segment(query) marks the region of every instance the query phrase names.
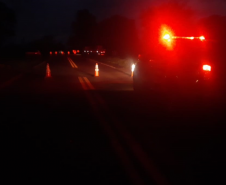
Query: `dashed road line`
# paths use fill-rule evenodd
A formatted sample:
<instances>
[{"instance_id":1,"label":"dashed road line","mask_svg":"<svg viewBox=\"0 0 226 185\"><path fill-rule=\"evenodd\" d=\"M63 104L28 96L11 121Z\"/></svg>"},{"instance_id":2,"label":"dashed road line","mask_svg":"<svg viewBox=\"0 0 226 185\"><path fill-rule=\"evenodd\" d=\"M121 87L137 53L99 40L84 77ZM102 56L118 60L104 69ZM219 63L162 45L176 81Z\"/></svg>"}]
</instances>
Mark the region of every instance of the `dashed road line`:
<instances>
[{"instance_id":1,"label":"dashed road line","mask_svg":"<svg viewBox=\"0 0 226 185\"><path fill-rule=\"evenodd\" d=\"M91 61L99 64L99 63L103 65L107 66L114 69L118 69L115 67L104 63L97 61L93 60L89 60Z\"/></svg>"},{"instance_id":2,"label":"dashed road line","mask_svg":"<svg viewBox=\"0 0 226 185\"><path fill-rule=\"evenodd\" d=\"M73 69L74 67L73 63L69 60L69 62L72 67Z\"/></svg>"},{"instance_id":3,"label":"dashed road line","mask_svg":"<svg viewBox=\"0 0 226 185\"><path fill-rule=\"evenodd\" d=\"M78 77L80 83L81 83L83 90L95 90L95 88L94 87L88 79L87 77Z\"/></svg>"},{"instance_id":4,"label":"dashed road line","mask_svg":"<svg viewBox=\"0 0 226 185\"><path fill-rule=\"evenodd\" d=\"M24 75L20 74L16 76L7 81L0 85L0 89L4 88L10 85L15 81L22 77Z\"/></svg>"},{"instance_id":5,"label":"dashed road line","mask_svg":"<svg viewBox=\"0 0 226 185\"><path fill-rule=\"evenodd\" d=\"M123 73L127 75L131 76L131 73L129 71L118 68L111 65L109 65L105 63L100 62L92 59L89 59L89 61L94 62L99 64L104 65L111 68Z\"/></svg>"},{"instance_id":6,"label":"dashed road line","mask_svg":"<svg viewBox=\"0 0 226 185\"><path fill-rule=\"evenodd\" d=\"M118 69L116 67L106 64L105 64L101 62L99 62L100 64L110 67L114 69Z\"/></svg>"},{"instance_id":7,"label":"dashed road line","mask_svg":"<svg viewBox=\"0 0 226 185\"><path fill-rule=\"evenodd\" d=\"M95 96L95 98L97 101L103 108L112 120L114 124L113 126L118 132L118 133L123 139L129 147L131 151L144 169L145 169L147 173L152 179L154 181L159 185L169 185L168 181L165 178L161 173L159 169L157 168L155 163L154 162L147 154L140 145L127 130L123 125L111 112L111 111L103 99L100 95L96 93Z\"/></svg>"},{"instance_id":8,"label":"dashed road line","mask_svg":"<svg viewBox=\"0 0 226 185\"><path fill-rule=\"evenodd\" d=\"M82 77L78 77L79 81L82 86L82 87L84 90L88 90L88 87L87 87L85 82L84 81Z\"/></svg>"},{"instance_id":9,"label":"dashed road line","mask_svg":"<svg viewBox=\"0 0 226 185\"><path fill-rule=\"evenodd\" d=\"M35 69L39 68L41 66L46 62L44 61L32 67Z\"/></svg>"},{"instance_id":10,"label":"dashed road line","mask_svg":"<svg viewBox=\"0 0 226 185\"><path fill-rule=\"evenodd\" d=\"M72 67L73 68L78 68L78 67L69 56L68 59L68 60Z\"/></svg>"},{"instance_id":11,"label":"dashed road line","mask_svg":"<svg viewBox=\"0 0 226 185\"><path fill-rule=\"evenodd\" d=\"M140 178L139 174L131 160L129 160L129 155L123 148L123 147L118 140L118 135L124 140L126 144L129 148L131 152L142 167L145 170L149 177L159 185L168 185L167 181L156 166L152 159L150 158L140 145L120 122L111 112L110 108L106 104L102 97L97 93L91 94L86 91L85 93L91 104L96 112L97 110L97 116L101 123L100 123L112 142L113 147L116 151L117 155L121 158L123 164L130 176L135 181L140 183L137 184L144 184L143 180ZM95 89L88 79L87 77L78 77L83 89L86 90L93 90ZM111 127L104 117L103 114L105 114L112 119L114 124ZM115 134L112 130L114 128L118 131ZM104 113L100 110L105 110ZM125 161L126 157L128 160ZM130 166L130 169L127 167Z\"/></svg>"},{"instance_id":12,"label":"dashed road line","mask_svg":"<svg viewBox=\"0 0 226 185\"><path fill-rule=\"evenodd\" d=\"M130 153L136 158L136 160L145 171L148 176L152 180L159 185L167 185L169 184L165 178L161 173L154 162L143 149L140 145L127 130L119 120L112 114L110 109L107 105L103 98L97 93L91 94L86 91L85 93L91 105L96 113L97 117L100 121L101 125L109 137L112 143L112 146L115 150L117 154L121 159L123 165L131 178L138 184L144 184L143 179L142 180L139 173L136 169L132 161L129 159ZM127 153L120 142L119 143L120 137L124 141L126 146L129 147L130 152ZM105 113L112 121L112 126L109 125L108 121L105 120ZM88 84L86 80L79 77L79 80L83 87L84 81ZM116 130L116 134L114 131L112 130ZM129 165L130 169L127 169Z\"/></svg>"},{"instance_id":13,"label":"dashed road line","mask_svg":"<svg viewBox=\"0 0 226 185\"><path fill-rule=\"evenodd\" d=\"M91 90L92 90L96 89L94 87L88 79L87 77L83 77L83 78Z\"/></svg>"},{"instance_id":14,"label":"dashed road line","mask_svg":"<svg viewBox=\"0 0 226 185\"><path fill-rule=\"evenodd\" d=\"M111 127L104 117L98 105L98 101L96 101L96 98L92 96L89 92L86 91L85 94L96 116L99 121L99 123L103 130L106 134L109 139L110 143L121 163L122 164L125 171L129 177L131 181L132 184L137 185L146 185L146 184L139 174L133 162L126 151L118 138L117 134L113 131Z\"/></svg>"}]
</instances>

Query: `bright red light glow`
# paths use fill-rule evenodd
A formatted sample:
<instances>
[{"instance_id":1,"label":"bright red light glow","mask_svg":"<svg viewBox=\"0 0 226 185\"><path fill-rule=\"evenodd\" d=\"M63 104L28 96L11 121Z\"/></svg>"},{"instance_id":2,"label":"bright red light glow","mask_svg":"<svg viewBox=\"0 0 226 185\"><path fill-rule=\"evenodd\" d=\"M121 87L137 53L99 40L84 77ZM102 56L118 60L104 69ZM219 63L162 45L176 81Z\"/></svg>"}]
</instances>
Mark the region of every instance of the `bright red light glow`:
<instances>
[{"instance_id":1,"label":"bright red light glow","mask_svg":"<svg viewBox=\"0 0 226 185\"><path fill-rule=\"evenodd\" d=\"M172 50L173 48L173 42L172 38L174 38L173 36L174 34L172 30L168 27L165 25L163 25L160 30L160 41L167 49Z\"/></svg>"},{"instance_id":2,"label":"bright red light glow","mask_svg":"<svg viewBox=\"0 0 226 185\"><path fill-rule=\"evenodd\" d=\"M170 35L168 34L167 34L163 36L163 39L167 39L166 40L170 39Z\"/></svg>"},{"instance_id":3,"label":"bright red light glow","mask_svg":"<svg viewBox=\"0 0 226 185\"><path fill-rule=\"evenodd\" d=\"M203 36L198 37L201 39L199 40L205 40L205 37Z\"/></svg>"},{"instance_id":4,"label":"bright red light glow","mask_svg":"<svg viewBox=\"0 0 226 185\"><path fill-rule=\"evenodd\" d=\"M206 71L211 71L211 66L209 65L203 65L203 70Z\"/></svg>"}]
</instances>

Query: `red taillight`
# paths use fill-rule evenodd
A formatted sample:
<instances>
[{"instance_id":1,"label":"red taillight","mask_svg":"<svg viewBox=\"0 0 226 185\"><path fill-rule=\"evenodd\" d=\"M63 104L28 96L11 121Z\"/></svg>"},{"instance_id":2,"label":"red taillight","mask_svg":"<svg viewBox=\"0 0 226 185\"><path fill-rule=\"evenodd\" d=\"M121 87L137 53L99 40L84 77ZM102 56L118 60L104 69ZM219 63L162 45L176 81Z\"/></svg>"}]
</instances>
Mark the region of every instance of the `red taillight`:
<instances>
[{"instance_id":1,"label":"red taillight","mask_svg":"<svg viewBox=\"0 0 226 185\"><path fill-rule=\"evenodd\" d=\"M211 66L209 65L203 65L203 70L206 71L211 71Z\"/></svg>"}]
</instances>

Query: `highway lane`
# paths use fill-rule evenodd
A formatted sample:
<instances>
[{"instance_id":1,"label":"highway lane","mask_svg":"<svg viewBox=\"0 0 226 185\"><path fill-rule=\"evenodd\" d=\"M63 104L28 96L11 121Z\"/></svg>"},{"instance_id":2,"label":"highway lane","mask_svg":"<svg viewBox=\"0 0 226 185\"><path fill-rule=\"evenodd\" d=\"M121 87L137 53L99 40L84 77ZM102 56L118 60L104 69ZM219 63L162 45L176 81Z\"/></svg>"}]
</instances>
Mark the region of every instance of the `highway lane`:
<instances>
[{"instance_id":1,"label":"highway lane","mask_svg":"<svg viewBox=\"0 0 226 185\"><path fill-rule=\"evenodd\" d=\"M86 166L99 166L92 170L88 169L89 175L93 173L96 181L100 176L100 172L105 174L102 183L126 183L130 182L127 176L136 184L146 183L163 184L204 184L208 182L224 182L223 171L219 168L225 165L225 154L224 145L225 141L224 110L224 105L212 102L194 103L189 100L182 102L179 108L171 109L163 100L157 98L153 99L151 94L144 97L138 97L133 91L131 77L112 68L99 64L100 76L94 77L95 64L80 56L68 56L52 56L48 60L52 74L52 78L45 78L45 66L28 73L20 80L2 91L2 99L5 109L0 116L6 119L5 124L10 120L14 121L14 125L4 127L16 131L12 127L16 124L18 128L26 136L23 141L28 138L41 147L47 145L45 149L40 150L45 161L49 160L54 164L66 165L69 173L78 173L84 175L80 170L69 170L68 164L72 166L77 163L80 156L79 168L85 162ZM74 149L68 150L68 146L79 146L79 153ZM66 162L56 162L60 158L71 158ZM43 154L45 152L52 155L55 159L50 159ZM24 149L29 148L31 144L25 141ZM54 172L63 172L58 167ZM54 146L55 149L47 150L46 148ZM190 103L189 106L185 106L185 102ZM24 122L17 125L18 120ZM95 154L89 154L95 150ZM23 109L21 105L26 105Z\"/></svg>"},{"instance_id":2,"label":"highway lane","mask_svg":"<svg viewBox=\"0 0 226 185\"><path fill-rule=\"evenodd\" d=\"M131 134L147 154L151 160L153 160L167 178L173 184L203 184L209 182L219 182L224 181L222 168L225 163L225 152L224 143L226 139L224 135L225 127L225 119L224 115L225 109L225 102L215 102L211 99L206 99L202 102L201 100L181 99L177 106L167 104L160 99L152 99L152 95L144 97L137 97L132 90L119 88L118 91L111 91L98 89L98 93L110 110L109 111L118 120L114 121L120 125L119 127L116 123L116 127L125 130ZM105 69L110 75L115 76L111 69ZM124 82L124 88L128 84Z\"/></svg>"},{"instance_id":3,"label":"highway lane","mask_svg":"<svg viewBox=\"0 0 226 185\"><path fill-rule=\"evenodd\" d=\"M66 57L59 57L55 58L51 58L45 62L49 62L52 78L45 78L45 65L39 68L24 74L22 78L8 87L1 90L1 124L3 132L2 149L3 157L2 166L5 176L12 175L20 182L55 182L85 184L91 183L104 184L131 184L121 163L110 144L110 140L100 127L98 119L91 109L90 103L87 99L80 83L78 77L83 77L84 73L73 71Z\"/></svg>"},{"instance_id":4,"label":"highway lane","mask_svg":"<svg viewBox=\"0 0 226 185\"><path fill-rule=\"evenodd\" d=\"M107 66L100 63L98 63L99 73L99 77L94 78L95 66L96 63L94 62L89 61L88 58L85 57L80 61L74 56L73 55L69 57L79 66L77 70L81 72L88 77L91 83L95 85L96 90L101 91L133 91L132 80L132 78L128 75L121 72L113 68Z\"/></svg>"},{"instance_id":5,"label":"highway lane","mask_svg":"<svg viewBox=\"0 0 226 185\"><path fill-rule=\"evenodd\" d=\"M42 64L43 60L44 59L40 56L38 55L36 56L27 56L22 59L1 59L0 64L0 88L1 88L8 85L10 81L13 81L19 78L21 75L23 73L30 70L38 65ZM9 81L8 83L6 82Z\"/></svg>"}]
</instances>

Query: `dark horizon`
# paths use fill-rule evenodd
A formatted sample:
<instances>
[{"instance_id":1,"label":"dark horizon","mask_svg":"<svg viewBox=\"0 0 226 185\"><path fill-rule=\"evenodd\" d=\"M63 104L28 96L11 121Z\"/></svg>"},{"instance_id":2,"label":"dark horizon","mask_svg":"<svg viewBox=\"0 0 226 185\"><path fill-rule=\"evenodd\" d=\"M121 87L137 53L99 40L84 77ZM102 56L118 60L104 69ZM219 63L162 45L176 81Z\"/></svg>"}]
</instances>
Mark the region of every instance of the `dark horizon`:
<instances>
[{"instance_id":1,"label":"dark horizon","mask_svg":"<svg viewBox=\"0 0 226 185\"><path fill-rule=\"evenodd\" d=\"M13 0L9 1L3 0L9 7L15 10L18 22L17 23L16 38L12 39L17 43L28 42L40 38L45 35L54 35L57 40L65 42L68 38L70 34L71 30L71 24L75 17L76 12L81 9L88 9L92 14L96 16L98 22L117 14L124 16L130 19L134 19L139 31L139 17L141 12L145 9L152 6L157 4L157 1L135 0L130 1L126 0L122 2L123 1L116 0L108 2L102 0L97 2L92 0L81 1L79 0L75 1L71 0L63 1L60 0L56 1L32 1L25 0L15 1ZM215 2L201 0L199 1L192 0L188 1L182 1L189 5L198 12L198 16L199 18L208 16L213 14L226 15L224 11L226 6L226 2L222 0L215 1ZM165 0L158 3L165 2ZM101 6L96 6L98 4Z\"/></svg>"}]
</instances>

